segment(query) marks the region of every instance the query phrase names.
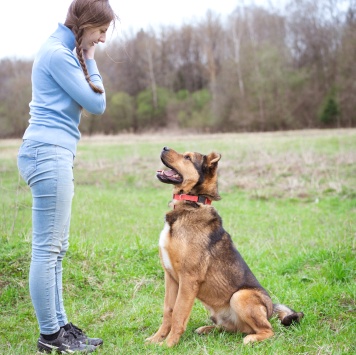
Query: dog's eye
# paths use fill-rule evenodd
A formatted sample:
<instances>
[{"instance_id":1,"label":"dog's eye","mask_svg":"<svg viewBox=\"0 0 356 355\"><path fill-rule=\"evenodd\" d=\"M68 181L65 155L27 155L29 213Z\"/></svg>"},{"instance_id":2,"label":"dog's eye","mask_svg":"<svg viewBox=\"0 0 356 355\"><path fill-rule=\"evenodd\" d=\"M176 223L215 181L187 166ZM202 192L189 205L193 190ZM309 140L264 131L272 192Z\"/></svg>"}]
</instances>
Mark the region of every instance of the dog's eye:
<instances>
[{"instance_id":1,"label":"dog's eye","mask_svg":"<svg viewBox=\"0 0 356 355\"><path fill-rule=\"evenodd\" d=\"M184 158L184 159L189 160L191 160L191 157L189 155L185 155Z\"/></svg>"}]
</instances>

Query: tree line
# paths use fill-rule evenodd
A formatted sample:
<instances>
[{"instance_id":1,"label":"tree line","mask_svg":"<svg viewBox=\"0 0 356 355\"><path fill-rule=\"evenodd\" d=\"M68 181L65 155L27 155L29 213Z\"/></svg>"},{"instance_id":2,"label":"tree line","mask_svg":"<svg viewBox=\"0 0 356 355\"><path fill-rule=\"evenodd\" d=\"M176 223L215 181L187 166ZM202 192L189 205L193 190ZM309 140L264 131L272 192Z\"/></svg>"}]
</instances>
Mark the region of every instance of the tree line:
<instances>
[{"instance_id":1,"label":"tree line","mask_svg":"<svg viewBox=\"0 0 356 355\"><path fill-rule=\"evenodd\" d=\"M153 130L168 129L207 132L261 131L331 127L356 127L355 99L356 95L356 0L290 0L284 11L278 9L253 6L240 6L225 19L210 11L198 22L177 27L163 26L158 29L151 28L135 32L123 33L103 49L97 48L96 59L105 84L107 100L107 111L99 118L84 111L80 128L83 134L133 132L138 133ZM2 59L0 67L0 138L21 137L28 124L28 105L31 99L31 73L32 61L24 60Z\"/></svg>"}]
</instances>

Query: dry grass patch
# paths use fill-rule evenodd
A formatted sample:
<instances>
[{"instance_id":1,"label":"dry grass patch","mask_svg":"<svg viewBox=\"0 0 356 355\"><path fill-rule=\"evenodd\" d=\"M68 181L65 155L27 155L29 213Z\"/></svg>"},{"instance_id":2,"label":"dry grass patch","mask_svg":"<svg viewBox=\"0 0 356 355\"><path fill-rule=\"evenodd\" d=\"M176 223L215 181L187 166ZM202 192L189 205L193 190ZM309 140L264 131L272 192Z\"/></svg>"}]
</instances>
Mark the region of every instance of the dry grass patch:
<instances>
[{"instance_id":1,"label":"dry grass patch","mask_svg":"<svg viewBox=\"0 0 356 355\"><path fill-rule=\"evenodd\" d=\"M162 168L159 157L162 147L167 145L179 151L191 150L206 153L215 150L222 154L219 171L221 191L228 191L234 188L245 190L251 195L258 198L282 197L315 199L324 194L351 197L356 195L356 130L339 130L321 131L314 130L310 131L264 133L197 135L161 135L137 136L127 135L121 136L84 138L76 162L76 172L85 172L85 176L79 175L78 183L91 184L99 184L103 177L113 183L124 182L134 186L145 187L158 185L154 178L155 170ZM98 155L95 160L85 151L87 146L98 146ZM145 149L149 141L149 149Z\"/></svg>"},{"instance_id":2,"label":"dry grass patch","mask_svg":"<svg viewBox=\"0 0 356 355\"><path fill-rule=\"evenodd\" d=\"M347 154L339 153L333 156L316 152L311 150L298 153L285 152L281 153L274 153L259 151L251 151L238 159L234 160L223 161L220 167L220 184L224 189L235 186L241 189L249 191L256 196L263 197L272 197L305 198L313 196L319 196L325 193L340 194L346 195L355 193L356 159L356 153L348 152Z\"/></svg>"}]
</instances>

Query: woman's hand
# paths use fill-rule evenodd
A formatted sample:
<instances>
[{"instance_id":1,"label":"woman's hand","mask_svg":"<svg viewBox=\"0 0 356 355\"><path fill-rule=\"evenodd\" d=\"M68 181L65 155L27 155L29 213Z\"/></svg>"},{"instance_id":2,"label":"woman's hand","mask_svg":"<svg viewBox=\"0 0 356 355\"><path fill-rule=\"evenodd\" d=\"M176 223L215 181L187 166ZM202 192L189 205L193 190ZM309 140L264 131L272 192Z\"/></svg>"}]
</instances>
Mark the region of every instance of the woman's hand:
<instances>
[{"instance_id":1,"label":"woman's hand","mask_svg":"<svg viewBox=\"0 0 356 355\"><path fill-rule=\"evenodd\" d=\"M94 59L95 49L95 45L92 46L88 49L83 49L83 53L84 57L85 60L90 59Z\"/></svg>"}]
</instances>

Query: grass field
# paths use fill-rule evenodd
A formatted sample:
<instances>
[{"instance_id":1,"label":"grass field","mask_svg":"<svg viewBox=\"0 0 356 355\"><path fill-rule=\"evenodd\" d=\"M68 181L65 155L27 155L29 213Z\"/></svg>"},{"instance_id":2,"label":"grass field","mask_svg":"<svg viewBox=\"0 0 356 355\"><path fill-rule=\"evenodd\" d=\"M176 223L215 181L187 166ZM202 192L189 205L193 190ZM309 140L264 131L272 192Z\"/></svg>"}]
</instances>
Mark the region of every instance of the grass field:
<instances>
[{"instance_id":1,"label":"grass field","mask_svg":"<svg viewBox=\"0 0 356 355\"><path fill-rule=\"evenodd\" d=\"M70 320L92 336L102 337L105 343L97 354L264 354L356 354L356 130L326 130L255 134L187 135L178 136L168 134L83 138L79 144L75 165L75 196L73 202L70 245L64 264L64 289L66 310ZM172 349L144 344L144 340L156 331L161 322L164 291L163 271L158 258L158 239L171 196L171 187L158 182L154 172L163 167L158 156L165 145L180 151L192 150L207 153L214 150L222 154L219 171L219 186L222 200L214 203L237 247L261 283L270 293L274 302L284 303L306 314L300 325L285 329L275 318L271 320L275 333L275 337L251 346L242 345L243 335L216 331L206 337L193 333L197 327L210 323L208 314L199 302L195 303L187 330L178 345ZM29 189L18 176L15 157L21 140L2 140L0 144L0 300L0 354L15 355L35 354L38 328L28 291L28 274L31 246L31 195Z\"/></svg>"}]
</instances>

